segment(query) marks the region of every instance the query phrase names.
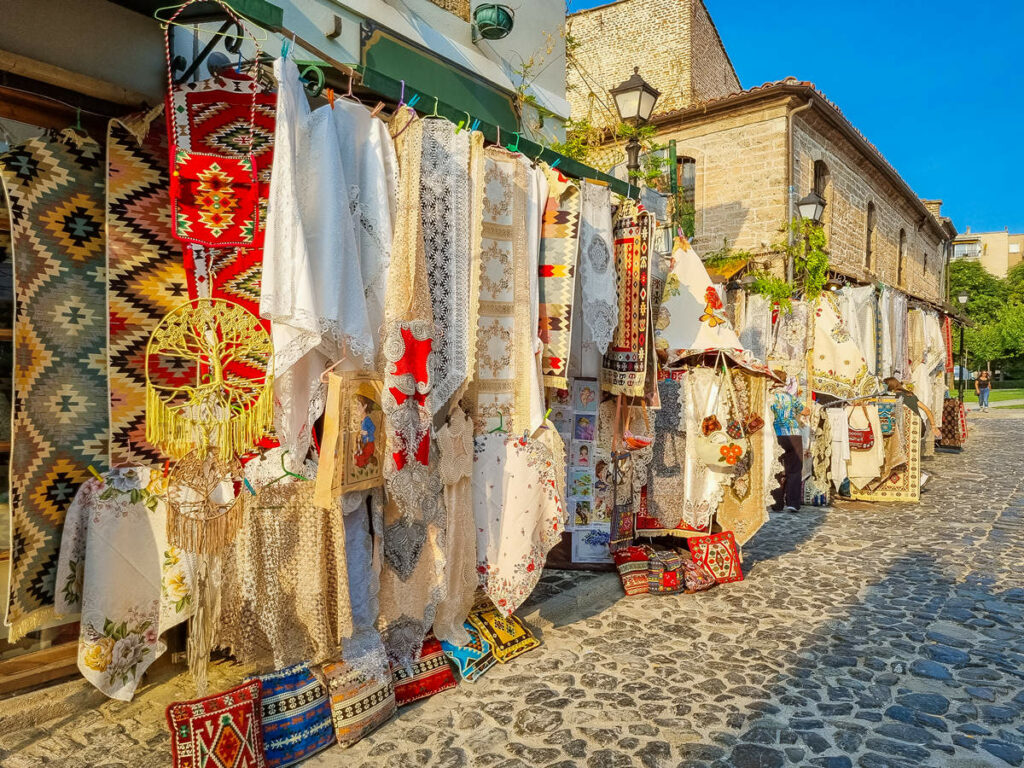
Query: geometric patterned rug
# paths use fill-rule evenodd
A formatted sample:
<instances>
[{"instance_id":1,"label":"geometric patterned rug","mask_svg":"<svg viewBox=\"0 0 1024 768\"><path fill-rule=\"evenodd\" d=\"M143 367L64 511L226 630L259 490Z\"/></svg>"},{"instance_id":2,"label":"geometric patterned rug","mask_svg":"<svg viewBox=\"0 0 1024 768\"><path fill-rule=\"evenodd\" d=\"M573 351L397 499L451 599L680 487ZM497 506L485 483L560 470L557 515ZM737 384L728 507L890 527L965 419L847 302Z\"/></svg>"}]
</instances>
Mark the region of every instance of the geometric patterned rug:
<instances>
[{"instance_id":1,"label":"geometric patterned rug","mask_svg":"<svg viewBox=\"0 0 1024 768\"><path fill-rule=\"evenodd\" d=\"M5 619L12 642L52 618L57 560L65 513L80 484L89 477L89 464L102 472L107 466L108 442L104 208L105 169L102 146L67 129L59 134L29 140L0 155L0 172L11 215L15 290L14 354L14 389L10 497L12 520L9 600Z\"/></svg>"},{"instance_id":2,"label":"geometric patterned rug","mask_svg":"<svg viewBox=\"0 0 1024 768\"><path fill-rule=\"evenodd\" d=\"M164 456L145 440L146 399L145 354L150 335L165 315L188 299L180 242L171 235L167 140L161 105L148 112L110 121L107 138L107 258L109 326L110 457L112 466L163 464ZM174 387L195 379L195 371L156 369L149 371L157 384Z\"/></svg>"}]
</instances>

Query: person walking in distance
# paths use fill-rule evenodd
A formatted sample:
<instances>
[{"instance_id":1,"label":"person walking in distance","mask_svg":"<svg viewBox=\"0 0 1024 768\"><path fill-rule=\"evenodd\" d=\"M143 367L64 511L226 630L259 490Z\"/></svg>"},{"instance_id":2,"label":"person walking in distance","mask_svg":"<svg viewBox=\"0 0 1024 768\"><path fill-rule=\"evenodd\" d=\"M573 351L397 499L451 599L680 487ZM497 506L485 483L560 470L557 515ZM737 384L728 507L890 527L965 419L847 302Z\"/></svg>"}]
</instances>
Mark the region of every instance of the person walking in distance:
<instances>
[{"instance_id":1,"label":"person walking in distance","mask_svg":"<svg viewBox=\"0 0 1024 768\"><path fill-rule=\"evenodd\" d=\"M779 488L772 493L775 500L774 509L789 512L797 512L802 504L802 484L803 450L801 419L809 415L810 411L800 398L797 380L792 377L787 377L784 371L778 370L774 373L781 381L774 385L771 405L777 440L784 453L781 460L783 468Z\"/></svg>"},{"instance_id":2,"label":"person walking in distance","mask_svg":"<svg viewBox=\"0 0 1024 768\"><path fill-rule=\"evenodd\" d=\"M989 411L989 399L991 388L990 374L987 370L983 370L975 380L974 384L979 404L978 410Z\"/></svg>"}]
</instances>

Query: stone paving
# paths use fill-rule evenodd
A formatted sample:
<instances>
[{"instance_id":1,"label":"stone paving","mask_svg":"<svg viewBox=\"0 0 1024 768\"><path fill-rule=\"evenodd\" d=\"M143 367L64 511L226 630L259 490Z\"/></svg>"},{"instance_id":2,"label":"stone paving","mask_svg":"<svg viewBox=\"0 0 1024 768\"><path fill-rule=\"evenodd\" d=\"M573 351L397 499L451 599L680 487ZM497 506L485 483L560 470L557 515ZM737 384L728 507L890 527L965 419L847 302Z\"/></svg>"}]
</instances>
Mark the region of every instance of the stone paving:
<instances>
[{"instance_id":1,"label":"stone paving","mask_svg":"<svg viewBox=\"0 0 1024 768\"><path fill-rule=\"evenodd\" d=\"M942 454L924 463L932 478L919 506L859 505L775 517L745 549L746 581L694 596L623 598L615 575L549 573L523 614L543 638L543 647L470 683L405 709L396 720L349 750L331 749L305 765L380 768L484 766L490 768L618 768L729 768L944 766L964 768L1024 764L1024 474L1023 413L970 414L970 447L961 455ZM163 705L190 692L187 675L166 673L128 703L105 701L75 683L60 687L78 700L50 722L22 725L0 705L0 766L134 766L169 764ZM217 667L214 681L239 677L238 668Z\"/></svg>"}]
</instances>

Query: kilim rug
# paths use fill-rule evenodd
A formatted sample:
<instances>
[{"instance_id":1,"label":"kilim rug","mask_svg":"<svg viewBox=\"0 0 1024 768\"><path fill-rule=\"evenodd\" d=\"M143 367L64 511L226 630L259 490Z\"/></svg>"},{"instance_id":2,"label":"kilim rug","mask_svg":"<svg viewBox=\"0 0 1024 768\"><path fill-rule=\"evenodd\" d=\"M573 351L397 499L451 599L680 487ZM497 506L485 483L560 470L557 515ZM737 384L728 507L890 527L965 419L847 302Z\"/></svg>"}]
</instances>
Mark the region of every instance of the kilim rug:
<instances>
[{"instance_id":1,"label":"kilim rug","mask_svg":"<svg viewBox=\"0 0 1024 768\"><path fill-rule=\"evenodd\" d=\"M880 501L916 502L920 500L921 457L920 441L921 435L921 419L905 405L902 410L902 421L898 425L902 442L903 453L907 458L906 464L899 466L886 481L872 491L859 492L851 488L853 500Z\"/></svg>"},{"instance_id":2,"label":"kilim rug","mask_svg":"<svg viewBox=\"0 0 1024 768\"><path fill-rule=\"evenodd\" d=\"M543 216L539 265L539 337L543 343L542 370L545 386L560 389L568 389L567 371L570 348L573 299L576 280L576 264L579 245L580 191L556 170L546 169L548 193Z\"/></svg>"},{"instance_id":3,"label":"kilim rug","mask_svg":"<svg viewBox=\"0 0 1024 768\"><path fill-rule=\"evenodd\" d=\"M231 300L258 317L263 257L262 250L273 155L273 144L276 115L276 94L267 90L257 93L255 119L251 121L252 89L262 87L249 76L228 71L222 76L174 87L169 100L168 130L173 132L178 146L185 150L241 157L251 153L255 156L259 186L260 212L258 229L252 246L226 249L206 249L184 246L184 266L189 298L205 297ZM248 380L261 376L260 369L239 361L230 366L232 373ZM251 132L253 139L251 151L247 142ZM269 333L269 320L261 320Z\"/></svg>"},{"instance_id":4,"label":"kilim rug","mask_svg":"<svg viewBox=\"0 0 1024 768\"><path fill-rule=\"evenodd\" d=\"M619 322L602 364L602 388L614 394L642 396L645 390L648 348L648 335L650 331L650 300L649 289L650 267L650 246L653 235L654 219L648 212L640 211L630 203L625 203L616 218L613 229L615 262L619 303Z\"/></svg>"},{"instance_id":5,"label":"kilim rug","mask_svg":"<svg viewBox=\"0 0 1024 768\"><path fill-rule=\"evenodd\" d=\"M162 453L145 440L146 399L145 356L148 338L163 317L188 298L179 242L171 234L168 188L167 139L163 123L158 119L164 110L161 105L150 112L110 121L107 138L107 295L109 319L108 356L110 404L110 449L112 466L162 463ZM149 372L156 383L170 387L182 386L195 376L194 370L157 370Z\"/></svg>"},{"instance_id":6,"label":"kilim rug","mask_svg":"<svg viewBox=\"0 0 1024 768\"><path fill-rule=\"evenodd\" d=\"M56 570L64 517L79 485L90 476L89 464L101 472L107 467L109 426L107 402L104 205L105 172L102 146L67 129L62 134L29 140L0 156L0 174L10 210L16 303L14 329L14 391L11 464L11 503L12 521L9 599L5 621L11 643L52 618Z\"/></svg>"}]
</instances>

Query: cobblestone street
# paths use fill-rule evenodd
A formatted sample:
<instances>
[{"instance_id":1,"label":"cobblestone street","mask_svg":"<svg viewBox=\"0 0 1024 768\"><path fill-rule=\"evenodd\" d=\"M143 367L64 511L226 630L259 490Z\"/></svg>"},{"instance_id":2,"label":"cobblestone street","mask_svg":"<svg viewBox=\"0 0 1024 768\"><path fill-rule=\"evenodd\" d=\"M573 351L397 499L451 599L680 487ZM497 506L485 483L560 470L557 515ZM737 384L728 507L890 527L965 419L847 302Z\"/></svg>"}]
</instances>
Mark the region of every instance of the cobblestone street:
<instances>
[{"instance_id":1,"label":"cobblestone street","mask_svg":"<svg viewBox=\"0 0 1024 768\"><path fill-rule=\"evenodd\" d=\"M970 414L970 445L962 455L940 454L923 465L932 478L919 506L854 505L773 518L745 550L746 580L699 595L624 599L616 575L548 573L523 615L543 638L543 647L483 677L402 711L397 719L349 750L331 749L306 765L378 768L485 766L492 768L611 768L616 766L778 768L785 766L1016 766L1024 764L1024 451L1020 437L1024 413ZM192 692L186 673L143 688L131 704L105 700L79 680L51 690L48 706L57 707L56 695L72 697L40 725L8 700L0 706L0 764L13 768L43 765L112 767L170 764L163 706ZM239 670L217 669L213 686Z\"/></svg>"}]
</instances>

